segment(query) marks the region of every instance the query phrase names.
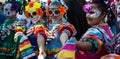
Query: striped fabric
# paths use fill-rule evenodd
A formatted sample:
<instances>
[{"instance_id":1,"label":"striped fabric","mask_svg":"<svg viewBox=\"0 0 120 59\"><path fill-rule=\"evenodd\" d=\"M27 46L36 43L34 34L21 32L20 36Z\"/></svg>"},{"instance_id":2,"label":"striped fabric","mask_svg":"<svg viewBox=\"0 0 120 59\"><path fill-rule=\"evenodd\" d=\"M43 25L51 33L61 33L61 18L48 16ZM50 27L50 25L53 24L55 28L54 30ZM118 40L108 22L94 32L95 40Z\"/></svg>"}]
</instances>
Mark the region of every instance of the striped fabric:
<instances>
[{"instance_id":1,"label":"striped fabric","mask_svg":"<svg viewBox=\"0 0 120 59\"><path fill-rule=\"evenodd\" d=\"M66 42L66 43L61 49L57 56L57 59L63 59L61 58L68 59L75 59L75 51L76 47L75 43L75 39L71 39Z\"/></svg>"},{"instance_id":2,"label":"striped fabric","mask_svg":"<svg viewBox=\"0 0 120 59\"><path fill-rule=\"evenodd\" d=\"M17 32L15 35L15 40L20 41L17 52L17 54L16 58L19 59L23 59L33 57L35 54L32 48L32 46L30 42L27 37L28 36L26 36L21 32Z\"/></svg>"}]
</instances>

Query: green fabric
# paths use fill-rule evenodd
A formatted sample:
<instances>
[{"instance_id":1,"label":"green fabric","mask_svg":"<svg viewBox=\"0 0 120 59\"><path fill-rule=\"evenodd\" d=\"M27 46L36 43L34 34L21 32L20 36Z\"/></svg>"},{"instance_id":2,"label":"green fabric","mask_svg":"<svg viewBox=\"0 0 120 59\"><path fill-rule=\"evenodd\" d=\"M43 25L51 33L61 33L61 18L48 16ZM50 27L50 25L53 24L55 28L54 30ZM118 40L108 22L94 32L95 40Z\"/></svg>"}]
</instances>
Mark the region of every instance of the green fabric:
<instances>
[{"instance_id":1,"label":"green fabric","mask_svg":"<svg viewBox=\"0 0 120 59\"><path fill-rule=\"evenodd\" d=\"M7 56L0 55L0 59L14 59L14 57L12 56L9 57Z\"/></svg>"},{"instance_id":2,"label":"green fabric","mask_svg":"<svg viewBox=\"0 0 120 59\"><path fill-rule=\"evenodd\" d=\"M17 45L16 48L16 52L19 48L20 40L22 37L20 34L15 40L17 40L16 45ZM17 58L17 53L13 54L16 56L13 58L17 59L20 59L20 57Z\"/></svg>"},{"instance_id":3,"label":"green fabric","mask_svg":"<svg viewBox=\"0 0 120 59\"><path fill-rule=\"evenodd\" d=\"M0 53L3 53L9 56L9 55L13 55L15 53L15 49L16 45L14 41L14 31L11 30L10 34L11 33L9 36L6 36L8 37L3 40L0 40ZM9 50L5 50L1 48L11 49Z\"/></svg>"},{"instance_id":4,"label":"green fabric","mask_svg":"<svg viewBox=\"0 0 120 59\"><path fill-rule=\"evenodd\" d=\"M14 41L14 34L15 34L14 28L11 28L11 25L13 25L14 23L17 19L15 18L11 20L9 19L6 20L6 22L4 23L5 24L5 27L8 27L10 30L6 31L6 30L4 30L1 28L1 30L0 31L6 31L7 33L10 33L10 34L6 34L7 36L6 38L4 38L4 40L0 40L0 58L2 58L2 59L15 59L16 49L17 48L17 45L16 42ZM5 33L3 32L3 33ZM10 27L10 28L9 27Z\"/></svg>"}]
</instances>

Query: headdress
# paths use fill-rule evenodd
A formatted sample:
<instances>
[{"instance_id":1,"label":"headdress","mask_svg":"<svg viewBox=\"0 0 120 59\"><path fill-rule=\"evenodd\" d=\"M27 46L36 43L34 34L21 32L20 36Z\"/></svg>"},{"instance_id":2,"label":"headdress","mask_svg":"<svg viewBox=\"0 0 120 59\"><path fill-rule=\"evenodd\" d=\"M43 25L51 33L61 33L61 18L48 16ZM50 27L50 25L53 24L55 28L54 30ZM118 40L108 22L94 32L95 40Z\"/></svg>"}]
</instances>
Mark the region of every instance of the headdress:
<instances>
[{"instance_id":1,"label":"headdress","mask_svg":"<svg viewBox=\"0 0 120 59\"><path fill-rule=\"evenodd\" d=\"M30 2L25 8L25 13L26 17L29 17L27 18L38 15L42 15L43 13L43 12L41 8L41 4L37 2Z\"/></svg>"},{"instance_id":2,"label":"headdress","mask_svg":"<svg viewBox=\"0 0 120 59\"><path fill-rule=\"evenodd\" d=\"M66 12L66 8L64 6L60 6L58 10L60 11L60 14L64 15ZM46 13L49 17L50 14L49 13L49 8L46 8Z\"/></svg>"}]
</instances>

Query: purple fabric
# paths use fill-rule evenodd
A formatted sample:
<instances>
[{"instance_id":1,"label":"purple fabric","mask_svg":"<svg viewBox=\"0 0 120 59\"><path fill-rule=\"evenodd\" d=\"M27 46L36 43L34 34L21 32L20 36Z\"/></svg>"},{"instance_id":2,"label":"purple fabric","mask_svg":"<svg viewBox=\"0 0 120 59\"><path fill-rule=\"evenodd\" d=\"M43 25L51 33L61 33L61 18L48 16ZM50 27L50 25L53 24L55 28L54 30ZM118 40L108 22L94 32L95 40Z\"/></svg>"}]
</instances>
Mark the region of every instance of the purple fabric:
<instances>
[{"instance_id":1,"label":"purple fabric","mask_svg":"<svg viewBox=\"0 0 120 59\"><path fill-rule=\"evenodd\" d=\"M77 45L73 44L68 44L68 43L62 47L61 50L75 50L76 49L75 46Z\"/></svg>"},{"instance_id":2,"label":"purple fabric","mask_svg":"<svg viewBox=\"0 0 120 59\"><path fill-rule=\"evenodd\" d=\"M12 5L11 10L18 11L20 7L20 3L18 2L12 2Z\"/></svg>"}]
</instances>

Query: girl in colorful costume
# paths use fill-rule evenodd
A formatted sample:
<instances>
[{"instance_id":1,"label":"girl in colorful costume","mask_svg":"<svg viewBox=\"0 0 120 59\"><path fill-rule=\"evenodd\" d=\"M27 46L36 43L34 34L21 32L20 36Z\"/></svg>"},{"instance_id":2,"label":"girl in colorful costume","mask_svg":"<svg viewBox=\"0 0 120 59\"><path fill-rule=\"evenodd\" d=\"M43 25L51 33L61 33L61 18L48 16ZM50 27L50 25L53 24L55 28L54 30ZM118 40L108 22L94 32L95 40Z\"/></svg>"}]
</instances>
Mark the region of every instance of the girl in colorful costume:
<instances>
[{"instance_id":1,"label":"girl in colorful costume","mask_svg":"<svg viewBox=\"0 0 120 59\"><path fill-rule=\"evenodd\" d=\"M0 58L7 59L15 59L16 57L17 49L18 47L17 42L19 41L16 40L15 42L14 38L15 30L16 24L15 26L15 21L17 21L16 16L17 11L18 11L20 6L19 2L9 2L5 4L3 8L4 9L4 13L6 16L5 22L0 26Z\"/></svg>"},{"instance_id":2,"label":"girl in colorful costume","mask_svg":"<svg viewBox=\"0 0 120 59\"><path fill-rule=\"evenodd\" d=\"M109 53L113 53L114 52L113 47L114 49L115 40L113 38L113 34L111 30L109 25L107 24L106 19L107 10L106 5L104 2L105 1L99 0L92 0L90 1L89 2L89 3L85 5L84 6L83 8L86 13L86 16L88 24L92 26L92 27L88 29L88 30L82 37L79 42L76 42L76 46L78 50L79 49L80 50L79 55L77 54L78 57L76 58L80 59L78 58L85 59L100 59L100 57L104 55Z\"/></svg>"},{"instance_id":3,"label":"girl in colorful costume","mask_svg":"<svg viewBox=\"0 0 120 59\"><path fill-rule=\"evenodd\" d=\"M83 8L86 13L86 17L88 24L92 26L92 27L88 29L88 31L84 34L80 40L81 41L74 41L70 42L76 44L72 47L76 47L78 50L76 51L76 55L73 55L74 58L66 56L65 58L64 56L60 58L60 54L58 54L57 59L63 59L67 58L76 59L100 59L101 57L101 56L111 53L115 52L114 51L114 46L115 42L114 44L115 39L114 41L113 36L110 28L106 21L105 22L106 18L107 10L106 5L103 0L89 0L91 1L86 0L89 2L83 6ZM70 43L69 40L68 42ZM64 50L66 50L65 48ZM74 48L73 50L75 50Z\"/></svg>"},{"instance_id":4,"label":"girl in colorful costume","mask_svg":"<svg viewBox=\"0 0 120 59\"><path fill-rule=\"evenodd\" d=\"M76 32L74 26L66 21L63 17L63 16L66 12L66 8L59 2L55 2L57 1L50 3L51 4L47 7L49 8L46 8L46 13L49 18L50 21L52 21L48 23L45 31L45 35L43 33L39 33L42 35L39 35L39 37L38 41L39 39L38 43L40 44L41 40L43 42L45 42L41 44L47 43L45 45L45 52L46 56L45 59L54 59L56 54L57 54L62 46L63 44L64 46L65 41L69 39L74 36ZM41 36L46 36L46 38L41 38L43 37ZM41 50L41 54L45 54L42 52ZM39 49L41 49L40 47Z\"/></svg>"},{"instance_id":5,"label":"girl in colorful costume","mask_svg":"<svg viewBox=\"0 0 120 59\"><path fill-rule=\"evenodd\" d=\"M37 59L37 57L39 54L39 50L37 42L37 40L39 33L38 34L39 30L37 29L41 29L40 34L43 29L44 31L44 23L42 18L43 12L41 6L42 5L37 2L30 2L25 8L25 13L26 17L30 19L32 23L31 24L29 28L28 27L27 32L28 40L29 38L31 45L32 43L32 47L35 53L36 57L33 57L33 59ZM38 31L38 32L37 33L37 31Z\"/></svg>"},{"instance_id":6,"label":"girl in colorful costume","mask_svg":"<svg viewBox=\"0 0 120 59\"><path fill-rule=\"evenodd\" d=\"M27 29L26 25L26 21L24 20L19 19L17 22L17 27L16 25L15 32L16 32L14 36L14 40L17 41L17 45L19 45L17 49L16 59L28 59L33 57L34 55L35 57L35 54L33 50L32 46L26 34L26 27Z\"/></svg>"}]
</instances>

